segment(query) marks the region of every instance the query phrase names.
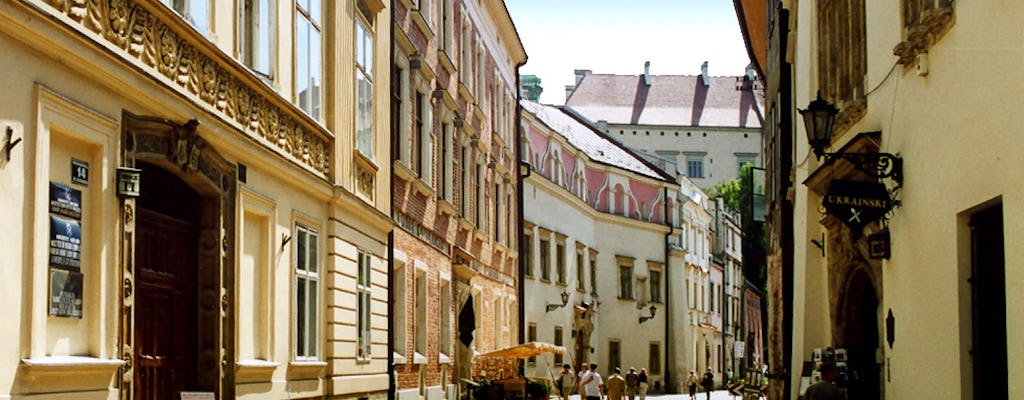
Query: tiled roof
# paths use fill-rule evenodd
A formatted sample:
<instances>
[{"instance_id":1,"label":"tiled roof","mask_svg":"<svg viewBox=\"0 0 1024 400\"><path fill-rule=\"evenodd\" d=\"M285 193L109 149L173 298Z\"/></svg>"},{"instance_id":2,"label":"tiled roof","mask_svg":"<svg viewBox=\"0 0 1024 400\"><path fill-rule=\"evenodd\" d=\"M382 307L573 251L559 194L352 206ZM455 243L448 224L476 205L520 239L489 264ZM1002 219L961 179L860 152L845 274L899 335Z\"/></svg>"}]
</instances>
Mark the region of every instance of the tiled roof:
<instances>
[{"instance_id":1,"label":"tiled roof","mask_svg":"<svg viewBox=\"0 0 1024 400\"><path fill-rule=\"evenodd\" d=\"M674 179L662 171L652 167L611 139L605 136L589 125L578 120L560 107L546 105L526 100L521 102L524 111L529 112L559 135L563 136L572 146L580 150L592 160L663 181L675 183Z\"/></svg>"},{"instance_id":2,"label":"tiled roof","mask_svg":"<svg viewBox=\"0 0 1024 400\"><path fill-rule=\"evenodd\" d=\"M761 112L762 106L760 96L752 90L737 90L737 76L709 76L710 86L705 86L700 76L678 75L651 75L651 86L644 85L643 75L618 75L589 73L584 76L565 104L594 122L604 120L611 124L685 126L761 128L763 119Z\"/></svg>"}]
</instances>

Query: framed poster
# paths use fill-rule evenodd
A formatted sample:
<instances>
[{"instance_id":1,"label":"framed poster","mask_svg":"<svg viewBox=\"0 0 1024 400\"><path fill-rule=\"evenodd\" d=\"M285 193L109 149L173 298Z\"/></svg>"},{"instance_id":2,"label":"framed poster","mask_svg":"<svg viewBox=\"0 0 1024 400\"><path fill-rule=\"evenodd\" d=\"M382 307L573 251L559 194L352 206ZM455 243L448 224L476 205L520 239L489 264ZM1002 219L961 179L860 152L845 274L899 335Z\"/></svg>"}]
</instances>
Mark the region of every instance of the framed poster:
<instances>
[{"instance_id":1,"label":"framed poster","mask_svg":"<svg viewBox=\"0 0 1024 400\"><path fill-rule=\"evenodd\" d=\"M50 182L49 195L49 212L61 215L76 220L80 220L82 215L81 191L55 182Z\"/></svg>"},{"instance_id":2,"label":"framed poster","mask_svg":"<svg viewBox=\"0 0 1024 400\"><path fill-rule=\"evenodd\" d=\"M59 317L82 318L82 284L83 276L80 272L71 271L59 268L50 268L49 303L49 315Z\"/></svg>"},{"instance_id":3,"label":"framed poster","mask_svg":"<svg viewBox=\"0 0 1024 400\"><path fill-rule=\"evenodd\" d=\"M75 269L79 269L81 265L80 256L81 234L80 221L63 218L55 215L50 215L49 259L49 265L63 266Z\"/></svg>"}]
</instances>

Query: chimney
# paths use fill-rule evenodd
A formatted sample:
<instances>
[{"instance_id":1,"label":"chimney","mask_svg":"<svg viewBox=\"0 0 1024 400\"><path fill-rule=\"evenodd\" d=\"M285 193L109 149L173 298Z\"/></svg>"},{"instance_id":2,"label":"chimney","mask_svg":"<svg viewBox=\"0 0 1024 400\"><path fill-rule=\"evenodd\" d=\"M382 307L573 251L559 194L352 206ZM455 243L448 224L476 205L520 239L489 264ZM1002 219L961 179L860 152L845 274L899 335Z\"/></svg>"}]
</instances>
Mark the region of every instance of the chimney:
<instances>
[{"instance_id":1,"label":"chimney","mask_svg":"<svg viewBox=\"0 0 1024 400\"><path fill-rule=\"evenodd\" d=\"M566 103L573 93L575 91L576 87L575 85L566 85L565 88L565 93Z\"/></svg>"},{"instance_id":2,"label":"chimney","mask_svg":"<svg viewBox=\"0 0 1024 400\"><path fill-rule=\"evenodd\" d=\"M651 86L650 73L649 74L650 61L645 61L644 66L644 72L643 76L644 82L646 86Z\"/></svg>"},{"instance_id":3,"label":"chimney","mask_svg":"<svg viewBox=\"0 0 1024 400\"><path fill-rule=\"evenodd\" d=\"M708 72L708 63L709 62L705 61L702 63L701 70L701 78L705 87L709 87L710 85L709 77Z\"/></svg>"},{"instance_id":4,"label":"chimney","mask_svg":"<svg viewBox=\"0 0 1024 400\"><path fill-rule=\"evenodd\" d=\"M576 69L574 70L575 78L575 85L577 85L578 86L582 79L586 76L592 73L592 71L590 70L580 69Z\"/></svg>"}]
</instances>

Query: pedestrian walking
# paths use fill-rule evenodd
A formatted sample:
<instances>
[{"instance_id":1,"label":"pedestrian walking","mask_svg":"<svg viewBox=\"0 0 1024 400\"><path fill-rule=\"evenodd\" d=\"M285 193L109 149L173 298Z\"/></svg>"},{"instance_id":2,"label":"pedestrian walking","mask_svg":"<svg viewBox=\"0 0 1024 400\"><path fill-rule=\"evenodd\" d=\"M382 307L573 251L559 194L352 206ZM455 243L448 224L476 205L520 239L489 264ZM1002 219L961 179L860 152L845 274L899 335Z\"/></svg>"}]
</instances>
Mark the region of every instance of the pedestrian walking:
<instances>
[{"instance_id":1,"label":"pedestrian walking","mask_svg":"<svg viewBox=\"0 0 1024 400\"><path fill-rule=\"evenodd\" d=\"M576 379L578 393L581 398L586 398L586 394L584 382L586 374L589 372L587 363L581 364L578 374L577 381Z\"/></svg>"},{"instance_id":2,"label":"pedestrian walking","mask_svg":"<svg viewBox=\"0 0 1024 400\"><path fill-rule=\"evenodd\" d=\"M615 367L612 374L605 384L607 397L608 400L623 400L625 396L626 383L625 379L621 375L621 371L619 367Z\"/></svg>"},{"instance_id":3,"label":"pedestrian walking","mask_svg":"<svg viewBox=\"0 0 1024 400\"><path fill-rule=\"evenodd\" d=\"M635 368L631 367L629 371L625 377L626 390L626 394L630 400L635 400L636 395L638 387L638 375Z\"/></svg>"},{"instance_id":4,"label":"pedestrian walking","mask_svg":"<svg viewBox=\"0 0 1024 400\"><path fill-rule=\"evenodd\" d=\"M638 376L639 394L639 400L646 400L646 395L648 388L648 381L649 379L647 371L645 368L641 368L640 372Z\"/></svg>"},{"instance_id":5,"label":"pedestrian walking","mask_svg":"<svg viewBox=\"0 0 1024 400\"><path fill-rule=\"evenodd\" d=\"M567 363L562 365L562 370L558 379L557 378L556 387L560 398L567 400L574 390L575 386L575 376L571 370L571 366Z\"/></svg>"},{"instance_id":6,"label":"pedestrian walking","mask_svg":"<svg viewBox=\"0 0 1024 400\"><path fill-rule=\"evenodd\" d=\"M707 394L707 399L710 400L711 396L711 392L713 388L714 384L714 375L712 372L712 368L708 367L702 378L701 383L705 390Z\"/></svg>"},{"instance_id":7,"label":"pedestrian walking","mask_svg":"<svg viewBox=\"0 0 1024 400\"><path fill-rule=\"evenodd\" d=\"M604 383L600 375L597 371L597 363L591 363L589 370L584 376L583 384L585 388L585 400L601 400L604 389Z\"/></svg>"},{"instance_id":8,"label":"pedestrian walking","mask_svg":"<svg viewBox=\"0 0 1024 400\"><path fill-rule=\"evenodd\" d=\"M695 374L695 370L690 370L685 384L688 389L690 400L694 399L696 395L698 384L698 379Z\"/></svg>"}]
</instances>

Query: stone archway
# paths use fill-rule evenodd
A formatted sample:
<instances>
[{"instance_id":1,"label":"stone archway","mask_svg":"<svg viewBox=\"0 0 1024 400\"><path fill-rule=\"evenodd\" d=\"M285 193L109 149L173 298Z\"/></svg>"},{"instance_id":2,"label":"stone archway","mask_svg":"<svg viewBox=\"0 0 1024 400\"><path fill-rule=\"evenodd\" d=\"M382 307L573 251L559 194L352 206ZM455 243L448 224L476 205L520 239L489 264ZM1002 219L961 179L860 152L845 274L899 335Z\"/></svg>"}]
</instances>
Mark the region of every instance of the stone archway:
<instances>
[{"instance_id":1,"label":"stone archway","mask_svg":"<svg viewBox=\"0 0 1024 400\"><path fill-rule=\"evenodd\" d=\"M194 120L182 125L162 118L138 116L126 111L122 115L121 165L130 168L144 167L158 171L170 181L178 181L196 195L191 198L197 203L194 224L195 289L188 294L195 300L195 338L187 351L193 356L197 373L191 385L197 390L213 392L217 398L234 398L234 262L233 252L236 185L236 167L218 154L197 132L198 123ZM121 223L122 241L120 266L122 286L120 329L121 356L125 363L121 373L121 400L137 399L136 381L140 362L136 353L137 302L138 288L136 225L140 216L136 198L122 198ZM142 181L139 186L146 192L146 182Z\"/></svg>"},{"instance_id":2,"label":"stone archway","mask_svg":"<svg viewBox=\"0 0 1024 400\"><path fill-rule=\"evenodd\" d=\"M839 328L836 332L835 347L847 349L849 383L847 384L849 400L879 399L881 395L881 372L876 357L880 344L879 313L879 298L868 274L861 268L856 268L850 274L842 296L839 300L840 315Z\"/></svg>"}]
</instances>

